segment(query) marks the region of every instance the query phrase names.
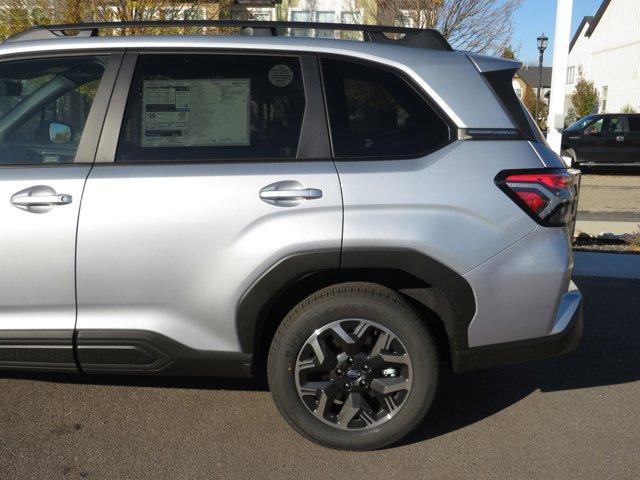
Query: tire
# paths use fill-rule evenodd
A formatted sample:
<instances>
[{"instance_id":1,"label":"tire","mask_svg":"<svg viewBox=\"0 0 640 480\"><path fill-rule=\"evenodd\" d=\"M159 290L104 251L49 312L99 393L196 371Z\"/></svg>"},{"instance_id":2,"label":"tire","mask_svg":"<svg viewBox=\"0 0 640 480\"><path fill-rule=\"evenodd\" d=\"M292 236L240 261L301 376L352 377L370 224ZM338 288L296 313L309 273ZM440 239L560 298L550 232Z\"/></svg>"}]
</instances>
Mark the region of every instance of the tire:
<instances>
[{"instance_id":1,"label":"tire","mask_svg":"<svg viewBox=\"0 0 640 480\"><path fill-rule=\"evenodd\" d=\"M374 450L393 444L413 430L426 415L434 399L439 377L439 363L434 337L413 308L397 292L379 285L367 283L343 283L320 290L299 303L285 318L275 334L270 349L267 368L268 382L277 408L288 423L301 435L323 446L344 450ZM312 385L323 385L324 390L309 390L307 378L322 378ZM327 409L320 408L321 398L333 398L337 400L326 401ZM316 354L315 344L320 346L324 361ZM400 391L390 393L391 385L401 385ZM341 328L348 338L338 334ZM330 364L330 373L324 372Z\"/></svg>"},{"instance_id":2,"label":"tire","mask_svg":"<svg viewBox=\"0 0 640 480\"><path fill-rule=\"evenodd\" d=\"M567 150L567 152L571 159L571 163L570 167L573 168L580 168L580 163L577 159L577 155L575 151L572 149Z\"/></svg>"}]
</instances>

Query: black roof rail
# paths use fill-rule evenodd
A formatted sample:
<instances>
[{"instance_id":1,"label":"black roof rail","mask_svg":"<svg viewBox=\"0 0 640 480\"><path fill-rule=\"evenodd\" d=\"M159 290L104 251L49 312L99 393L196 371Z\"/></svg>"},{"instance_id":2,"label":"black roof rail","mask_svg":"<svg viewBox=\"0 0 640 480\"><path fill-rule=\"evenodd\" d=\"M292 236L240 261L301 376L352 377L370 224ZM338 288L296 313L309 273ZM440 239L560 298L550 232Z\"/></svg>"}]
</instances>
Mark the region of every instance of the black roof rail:
<instances>
[{"instance_id":1,"label":"black roof rail","mask_svg":"<svg viewBox=\"0 0 640 480\"><path fill-rule=\"evenodd\" d=\"M301 29L313 29L362 32L364 41L379 43L391 43L423 48L449 51L453 49L438 30L411 28L392 26L308 22L266 21L242 20L159 20L151 21L104 22L48 25L36 26L7 38L4 43L22 41L47 39L63 37L98 36L101 30L112 29L159 28L193 27L197 28L216 27L240 27L240 34L256 36L260 35L271 36L278 36L281 30L292 28ZM387 36L387 34L399 34L403 36L396 40Z\"/></svg>"}]
</instances>

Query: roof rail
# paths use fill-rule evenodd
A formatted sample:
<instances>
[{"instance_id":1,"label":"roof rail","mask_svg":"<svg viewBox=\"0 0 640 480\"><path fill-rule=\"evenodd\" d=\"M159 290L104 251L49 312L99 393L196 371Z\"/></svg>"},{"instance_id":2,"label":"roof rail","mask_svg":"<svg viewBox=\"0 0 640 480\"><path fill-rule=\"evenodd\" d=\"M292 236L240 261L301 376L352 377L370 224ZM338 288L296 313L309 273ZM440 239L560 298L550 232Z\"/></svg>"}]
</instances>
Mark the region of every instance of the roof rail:
<instances>
[{"instance_id":1,"label":"roof rail","mask_svg":"<svg viewBox=\"0 0 640 480\"><path fill-rule=\"evenodd\" d=\"M331 23L240 20L163 20L155 21L102 22L36 26L7 38L4 43L23 41L47 39L63 37L81 37L98 36L101 30L114 29L197 27L203 28L210 27L240 27L240 35L267 36L278 36L282 30L291 28L302 29L314 29L362 32L364 41L376 43L391 43L423 48L451 51L452 48L444 37L438 31L431 29L423 29L387 26ZM400 34L404 36L396 40L388 37L387 34Z\"/></svg>"}]
</instances>

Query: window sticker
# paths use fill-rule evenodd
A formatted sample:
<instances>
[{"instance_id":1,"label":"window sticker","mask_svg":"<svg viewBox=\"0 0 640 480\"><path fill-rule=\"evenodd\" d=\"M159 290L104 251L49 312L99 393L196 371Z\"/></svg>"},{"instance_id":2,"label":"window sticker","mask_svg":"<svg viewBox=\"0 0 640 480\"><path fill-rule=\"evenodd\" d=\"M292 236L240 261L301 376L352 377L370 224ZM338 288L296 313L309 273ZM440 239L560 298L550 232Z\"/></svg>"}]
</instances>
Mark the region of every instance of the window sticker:
<instances>
[{"instance_id":1,"label":"window sticker","mask_svg":"<svg viewBox=\"0 0 640 480\"><path fill-rule=\"evenodd\" d=\"M281 87L286 87L292 82L293 78L293 70L288 66L283 64L279 64L272 67L269 72L268 76L269 80L274 86Z\"/></svg>"},{"instance_id":2,"label":"window sticker","mask_svg":"<svg viewBox=\"0 0 640 480\"><path fill-rule=\"evenodd\" d=\"M250 79L200 79L196 80L147 80L143 82L142 134L141 147L202 146L246 146L250 144Z\"/></svg>"}]
</instances>

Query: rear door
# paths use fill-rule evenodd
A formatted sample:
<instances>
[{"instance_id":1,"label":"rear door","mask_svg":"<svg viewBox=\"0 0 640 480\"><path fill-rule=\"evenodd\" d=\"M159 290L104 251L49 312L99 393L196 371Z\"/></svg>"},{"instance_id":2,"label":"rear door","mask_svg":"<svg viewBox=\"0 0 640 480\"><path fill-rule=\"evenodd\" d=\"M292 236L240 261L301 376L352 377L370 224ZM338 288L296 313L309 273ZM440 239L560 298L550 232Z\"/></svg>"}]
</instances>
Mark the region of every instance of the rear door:
<instances>
[{"instance_id":1,"label":"rear door","mask_svg":"<svg viewBox=\"0 0 640 480\"><path fill-rule=\"evenodd\" d=\"M627 163L636 163L640 162L640 115L629 115L627 118L627 130L625 134L623 154L624 156L623 162Z\"/></svg>"},{"instance_id":2,"label":"rear door","mask_svg":"<svg viewBox=\"0 0 640 480\"><path fill-rule=\"evenodd\" d=\"M4 369L51 369L74 370L72 340L76 317L75 290L75 246L77 220L84 183L93 162L99 135L120 60L120 54L67 53L63 56L41 56L0 62L0 217L3 223L0 244L0 367Z\"/></svg>"},{"instance_id":3,"label":"rear door","mask_svg":"<svg viewBox=\"0 0 640 480\"><path fill-rule=\"evenodd\" d=\"M330 251L327 267L338 267L341 242L342 206L340 186L330 151L316 57L278 53L260 54L171 52L129 53L125 57L108 113L96 163L87 181L79 223L77 263L78 293L78 357L84 371L125 370L161 370L182 352L238 352L243 349L236 329L236 310L243 293L264 273L281 260L299 252ZM142 342L147 346L134 355L128 353Z\"/></svg>"}]
</instances>

